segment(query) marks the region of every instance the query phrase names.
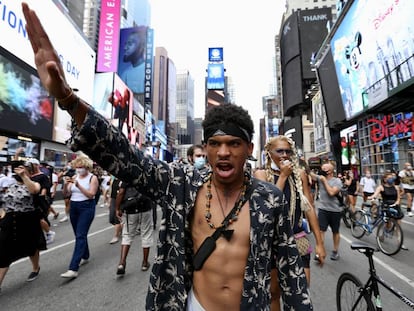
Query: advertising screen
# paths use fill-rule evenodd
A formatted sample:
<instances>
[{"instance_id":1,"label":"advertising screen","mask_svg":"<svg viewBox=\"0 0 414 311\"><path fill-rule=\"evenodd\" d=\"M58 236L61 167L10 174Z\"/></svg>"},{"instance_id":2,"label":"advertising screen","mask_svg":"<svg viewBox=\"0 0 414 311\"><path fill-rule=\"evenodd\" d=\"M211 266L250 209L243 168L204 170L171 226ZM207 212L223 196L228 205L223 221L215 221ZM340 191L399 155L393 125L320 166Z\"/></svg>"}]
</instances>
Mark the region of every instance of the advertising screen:
<instances>
[{"instance_id":1,"label":"advertising screen","mask_svg":"<svg viewBox=\"0 0 414 311\"><path fill-rule=\"evenodd\" d=\"M120 49L118 67L118 74L127 86L135 93L144 93L145 77L145 68L147 31L148 27L146 26L138 26L140 27L125 28L120 30Z\"/></svg>"},{"instance_id":2,"label":"advertising screen","mask_svg":"<svg viewBox=\"0 0 414 311\"><path fill-rule=\"evenodd\" d=\"M412 15L414 11L414 1L404 0L398 1L382 0L378 1L360 0L355 0L332 38L331 47L340 89L343 106L348 120L377 105L389 96L390 92L401 86L414 76L414 60L412 56L414 52L414 42L413 38L414 22Z\"/></svg>"},{"instance_id":3,"label":"advertising screen","mask_svg":"<svg viewBox=\"0 0 414 311\"><path fill-rule=\"evenodd\" d=\"M327 25L332 19L331 8L320 8L322 9L302 10L298 11L299 19L299 33L300 33L302 65L302 73L303 79L314 79L316 74L312 71L311 64L321 45L328 33Z\"/></svg>"},{"instance_id":4,"label":"advertising screen","mask_svg":"<svg viewBox=\"0 0 414 311\"><path fill-rule=\"evenodd\" d=\"M32 68L21 62L0 47L0 128L8 131L24 133L30 136L49 140L52 139L53 117L53 98L48 97L48 92L42 87L39 79Z\"/></svg>"},{"instance_id":5,"label":"advertising screen","mask_svg":"<svg viewBox=\"0 0 414 311\"><path fill-rule=\"evenodd\" d=\"M207 85L207 89L212 90L218 89L216 90L224 89L225 85L224 70L224 65L220 63L215 64L211 63L212 64L208 64L208 70Z\"/></svg>"},{"instance_id":6,"label":"advertising screen","mask_svg":"<svg viewBox=\"0 0 414 311\"><path fill-rule=\"evenodd\" d=\"M209 52L208 56L209 62L223 62L223 48L221 47L216 47L212 48L209 48Z\"/></svg>"}]
</instances>

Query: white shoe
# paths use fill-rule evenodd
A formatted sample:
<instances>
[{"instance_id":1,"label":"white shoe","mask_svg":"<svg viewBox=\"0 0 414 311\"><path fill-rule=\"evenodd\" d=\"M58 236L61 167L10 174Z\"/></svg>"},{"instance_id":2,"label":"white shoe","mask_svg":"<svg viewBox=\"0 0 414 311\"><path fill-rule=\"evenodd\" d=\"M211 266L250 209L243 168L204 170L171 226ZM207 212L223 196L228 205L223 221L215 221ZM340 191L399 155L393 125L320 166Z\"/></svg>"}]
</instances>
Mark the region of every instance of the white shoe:
<instances>
[{"instance_id":1,"label":"white shoe","mask_svg":"<svg viewBox=\"0 0 414 311\"><path fill-rule=\"evenodd\" d=\"M69 270L66 272L61 274L60 276L63 278L76 278L78 276L78 272L77 271Z\"/></svg>"},{"instance_id":2,"label":"white shoe","mask_svg":"<svg viewBox=\"0 0 414 311\"><path fill-rule=\"evenodd\" d=\"M110 244L114 244L118 242L119 240L119 238L117 237L113 237L109 243Z\"/></svg>"},{"instance_id":3,"label":"white shoe","mask_svg":"<svg viewBox=\"0 0 414 311\"><path fill-rule=\"evenodd\" d=\"M87 259L81 259L79 266L82 266L88 263L90 261Z\"/></svg>"},{"instance_id":4,"label":"white shoe","mask_svg":"<svg viewBox=\"0 0 414 311\"><path fill-rule=\"evenodd\" d=\"M54 242L54 240L56 233L54 231L50 231L46 233L46 244L50 244Z\"/></svg>"},{"instance_id":5,"label":"white shoe","mask_svg":"<svg viewBox=\"0 0 414 311\"><path fill-rule=\"evenodd\" d=\"M410 211L406 214L410 217L413 217L414 215L414 213L411 211Z\"/></svg>"},{"instance_id":6,"label":"white shoe","mask_svg":"<svg viewBox=\"0 0 414 311\"><path fill-rule=\"evenodd\" d=\"M68 221L68 216L64 216L63 218L58 221L61 223Z\"/></svg>"}]
</instances>

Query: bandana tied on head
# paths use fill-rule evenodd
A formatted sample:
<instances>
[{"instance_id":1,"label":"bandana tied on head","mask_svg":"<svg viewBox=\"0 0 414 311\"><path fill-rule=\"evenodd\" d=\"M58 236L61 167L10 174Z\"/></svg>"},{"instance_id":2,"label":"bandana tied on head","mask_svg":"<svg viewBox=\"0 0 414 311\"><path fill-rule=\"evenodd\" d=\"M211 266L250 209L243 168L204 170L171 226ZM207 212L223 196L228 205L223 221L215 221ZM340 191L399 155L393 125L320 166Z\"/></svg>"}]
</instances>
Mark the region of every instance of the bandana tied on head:
<instances>
[{"instance_id":1,"label":"bandana tied on head","mask_svg":"<svg viewBox=\"0 0 414 311\"><path fill-rule=\"evenodd\" d=\"M251 136L246 129L243 128L233 123L222 123L216 126L212 126L204 129L204 142L207 142L210 137L217 136L231 135L232 136L238 137L244 140L249 143L251 142Z\"/></svg>"}]
</instances>

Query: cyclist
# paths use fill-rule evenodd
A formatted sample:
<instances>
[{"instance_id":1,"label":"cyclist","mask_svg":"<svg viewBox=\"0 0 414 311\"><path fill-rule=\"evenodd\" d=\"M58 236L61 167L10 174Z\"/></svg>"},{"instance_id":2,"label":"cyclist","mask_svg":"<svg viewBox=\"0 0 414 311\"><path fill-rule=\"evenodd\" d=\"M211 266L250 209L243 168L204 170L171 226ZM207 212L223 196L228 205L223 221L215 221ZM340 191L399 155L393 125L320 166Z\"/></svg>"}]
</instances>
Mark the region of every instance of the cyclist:
<instances>
[{"instance_id":1,"label":"cyclist","mask_svg":"<svg viewBox=\"0 0 414 311\"><path fill-rule=\"evenodd\" d=\"M400 206L400 202L401 196L399 187L395 183L396 178L396 174L392 172L386 172L383 176L381 180L381 184L377 187L373 195L368 197L367 199L370 200L376 199L380 194L384 204L388 205L392 205L397 210L399 215L398 217L398 222L401 226L401 219L404 215L401 210ZM404 250L409 250L404 244L400 248Z\"/></svg>"}]
</instances>

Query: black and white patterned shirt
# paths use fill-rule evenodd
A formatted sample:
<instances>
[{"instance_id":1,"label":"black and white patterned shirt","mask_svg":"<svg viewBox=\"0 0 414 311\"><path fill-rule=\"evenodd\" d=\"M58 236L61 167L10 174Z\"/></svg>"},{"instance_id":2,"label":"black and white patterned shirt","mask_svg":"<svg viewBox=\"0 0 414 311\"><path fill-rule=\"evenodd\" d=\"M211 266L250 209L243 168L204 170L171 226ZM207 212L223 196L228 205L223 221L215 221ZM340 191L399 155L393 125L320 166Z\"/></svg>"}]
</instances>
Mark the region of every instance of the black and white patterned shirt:
<instances>
[{"instance_id":1,"label":"black and white patterned shirt","mask_svg":"<svg viewBox=\"0 0 414 311\"><path fill-rule=\"evenodd\" d=\"M102 167L112 174L123 180L138 186L139 191L156 200L162 199L163 212L160 227L156 258L152 269L146 303L146 310L157 310L180 311L185 310L187 296L192 284L192 260L193 248L190 229L189 216L194 206L197 193L206 180L208 172L200 172L193 167L174 162L170 164L148 157L131 145L124 135L91 108L81 128L72 127L72 138L67 142L74 151L81 150L87 154ZM245 270L242 297L239 310L270 310L270 272L273 265L278 268L284 303L284 310L313 310L308 291L303 266L299 256L291 229L286 204L282 203L283 195L273 184L260 181L249 199L250 211L250 249Z\"/></svg>"}]
</instances>

